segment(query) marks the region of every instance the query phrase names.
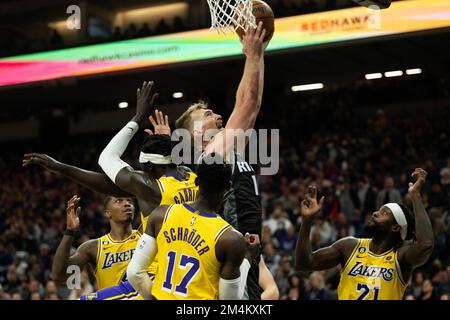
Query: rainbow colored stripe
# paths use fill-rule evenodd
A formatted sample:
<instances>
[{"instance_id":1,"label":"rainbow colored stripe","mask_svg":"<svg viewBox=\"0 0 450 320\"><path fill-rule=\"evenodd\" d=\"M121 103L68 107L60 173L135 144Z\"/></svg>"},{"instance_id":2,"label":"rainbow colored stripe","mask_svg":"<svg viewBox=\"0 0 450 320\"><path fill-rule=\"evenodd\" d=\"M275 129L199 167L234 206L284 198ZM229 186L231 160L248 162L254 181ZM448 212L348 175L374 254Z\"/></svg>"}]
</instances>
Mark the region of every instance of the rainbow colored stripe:
<instances>
[{"instance_id":1,"label":"rainbow colored stripe","mask_svg":"<svg viewBox=\"0 0 450 320\"><path fill-rule=\"evenodd\" d=\"M88 75L184 62L240 55L243 50L236 35L230 34L225 36L206 29L195 31L102 44L11 57L0 59L0 86L14 85L24 83ZM379 20L374 12L362 7L277 19L275 34L267 50L271 51L296 47L308 46L417 31L441 28L450 26L450 0L414 0L394 2L390 8L379 12L381 15ZM382 27L376 30L378 20Z\"/></svg>"}]
</instances>

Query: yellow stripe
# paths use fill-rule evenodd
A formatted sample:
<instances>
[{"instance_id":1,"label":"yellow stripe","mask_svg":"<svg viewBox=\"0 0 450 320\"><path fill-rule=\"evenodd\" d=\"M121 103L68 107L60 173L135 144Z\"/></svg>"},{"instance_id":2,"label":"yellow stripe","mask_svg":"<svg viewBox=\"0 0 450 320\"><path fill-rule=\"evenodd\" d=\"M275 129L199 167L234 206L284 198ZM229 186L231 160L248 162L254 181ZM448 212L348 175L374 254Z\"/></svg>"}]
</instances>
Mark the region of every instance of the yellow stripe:
<instances>
[{"instance_id":1,"label":"yellow stripe","mask_svg":"<svg viewBox=\"0 0 450 320\"><path fill-rule=\"evenodd\" d=\"M159 189L160 187L161 194L164 194L165 190L164 192L164 188L162 182L158 179L156 179Z\"/></svg>"},{"instance_id":2,"label":"yellow stripe","mask_svg":"<svg viewBox=\"0 0 450 320\"><path fill-rule=\"evenodd\" d=\"M354 256L357 251L358 247L359 248L363 241L363 239L358 239L358 241L354 248L352 253L348 259L343 267L341 272L343 273L347 267L349 263L350 263Z\"/></svg>"},{"instance_id":3,"label":"yellow stripe","mask_svg":"<svg viewBox=\"0 0 450 320\"><path fill-rule=\"evenodd\" d=\"M166 222L170 213L172 208L173 208L173 205L170 205L167 210L165 214L164 219L163 221Z\"/></svg>"},{"instance_id":4,"label":"yellow stripe","mask_svg":"<svg viewBox=\"0 0 450 320\"><path fill-rule=\"evenodd\" d=\"M97 274L99 261L100 257L101 249L101 245L102 243L101 238L98 238L97 241L97 249L96 260L94 272L95 276Z\"/></svg>"},{"instance_id":5,"label":"yellow stripe","mask_svg":"<svg viewBox=\"0 0 450 320\"><path fill-rule=\"evenodd\" d=\"M130 297L134 295L137 296L139 295L137 291L132 292L127 294L122 294L115 296L103 299L106 300L114 300L122 298Z\"/></svg>"},{"instance_id":6,"label":"yellow stripe","mask_svg":"<svg viewBox=\"0 0 450 320\"><path fill-rule=\"evenodd\" d=\"M218 241L225 231L229 230L232 226L231 225L227 225L225 226L220 230L219 231L216 235L214 239L216 243Z\"/></svg>"}]
</instances>

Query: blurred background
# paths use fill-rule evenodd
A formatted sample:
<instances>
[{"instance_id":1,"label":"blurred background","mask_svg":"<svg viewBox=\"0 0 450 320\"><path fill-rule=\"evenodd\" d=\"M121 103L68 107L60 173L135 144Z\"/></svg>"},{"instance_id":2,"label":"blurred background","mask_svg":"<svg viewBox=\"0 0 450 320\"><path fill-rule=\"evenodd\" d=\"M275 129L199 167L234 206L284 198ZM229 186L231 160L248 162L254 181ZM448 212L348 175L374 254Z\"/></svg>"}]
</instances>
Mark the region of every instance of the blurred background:
<instances>
[{"instance_id":1,"label":"blurred background","mask_svg":"<svg viewBox=\"0 0 450 320\"><path fill-rule=\"evenodd\" d=\"M297 43L281 49L276 46L284 41L282 29L272 40L274 47L266 53L266 77L263 103L256 127L280 129L280 170L276 176L258 176L263 212L263 243L265 260L278 285L281 299L298 300L335 300L340 269L309 273L294 273L293 254L301 222L299 205L309 184L317 184L320 193L326 196L326 205L321 216L316 219L311 236L314 250L349 235L364 237L364 224L368 216L388 198L409 205L407 186L414 168L421 167L428 171L428 181L423 192L423 198L432 223L435 236L435 250L429 262L415 271L404 299L448 299L450 292L450 75L450 8L435 0L437 12L412 15L414 19L424 19L423 26L406 32L407 25L397 25L387 18L385 33L374 36L351 18L368 12L349 0L268 0L281 27L286 19L302 19L296 30ZM127 67L111 72L102 69L88 74L64 75L37 81L28 80L27 75L52 69L38 69L34 62L51 61L57 54L71 56L90 49L91 55L127 40L136 41L149 48L158 41L154 36L178 37L177 33L210 28L210 16L206 1L121 1L7 0L0 3L0 109L0 236L0 299L74 299L95 289L95 280L84 272L81 290L72 291L57 287L49 277L53 255L65 229L65 203L74 193L82 196L81 232L77 234L76 245L109 232L102 210L102 196L36 167L21 168L22 154L29 152L47 153L58 160L90 170L99 171L98 156L109 140L134 114L136 88L145 80L154 80L160 96L158 106L168 114L172 123L187 106L199 98L209 101L213 108L227 119L233 107L235 92L242 74L244 61L239 52L226 56L176 61L159 65L135 66L131 60L123 59ZM75 3L81 8L81 29L68 30L66 8ZM140 132L128 149L125 158L133 164L144 136ZM394 2L383 14L402 5L423 5L423 1L404 0ZM303 37L321 37L325 34L327 38L311 44L302 42ZM332 27L321 22L333 23L334 16L349 15ZM189 33L179 36L194 47ZM335 41L341 34L349 34L348 38ZM211 50L203 42L201 50ZM310 91L304 84L315 84Z\"/></svg>"}]
</instances>

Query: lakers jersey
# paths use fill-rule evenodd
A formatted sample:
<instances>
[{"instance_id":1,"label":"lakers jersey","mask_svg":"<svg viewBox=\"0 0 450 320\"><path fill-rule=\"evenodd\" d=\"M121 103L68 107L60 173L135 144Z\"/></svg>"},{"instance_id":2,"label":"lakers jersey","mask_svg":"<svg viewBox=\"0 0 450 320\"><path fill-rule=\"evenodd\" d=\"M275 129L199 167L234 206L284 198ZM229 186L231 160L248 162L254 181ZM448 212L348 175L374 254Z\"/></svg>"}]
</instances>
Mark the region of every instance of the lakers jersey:
<instances>
[{"instance_id":1,"label":"lakers jersey","mask_svg":"<svg viewBox=\"0 0 450 320\"><path fill-rule=\"evenodd\" d=\"M220 270L221 264L216 258L215 245L225 231L233 228L227 222L215 214L198 212L187 204L169 206L165 215L161 229L156 239L158 248L157 258L160 264L152 288L152 295L159 300L206 300L218 299Z\"/></svg>"},{"instance_id":2,"label":"lakers jersey","mask_svg":"<svg viewBox=\"0 0 450 320\"><path fill-rule=\"evenodd\" d=\"M173 174L167 174L156 180L158 186L160 190L162 198L161 199L160 205L166 205L188 203L194 203L198 190L198 186L195 185L195 180L197 176L192 172L190 172L186 179L182 179L177 176ZM145 216L145 218L141 212L142 232L145 232L148 221L149 215Z\"/></svg>"},{"instance_id":3,"label":"lakers jersey","mask_svg":"<svg viewBox=\"0 0 450 320\"><path fill-rule=\"evenodd\" d=\"M407 285L403 279L397 258L397 252L394 248L380 255L372 253L369 249L370 239L359 239L358 243L346 263L342 270L340 282L338 288L338 298L341 300L402 300Z\"/></svg>"},{"instance_id":4,"label":"lakers jersey","mask_svg":"<svg viewBox=\"0 0 450 320\"><path fill-rule=\"evenodd\" d=\"M167 205L185 203L192 203L195 199L198 191L198 187L195 183L196 174L190 171L186 179L182 179L175 175L171 174L167 174L156 180L161 193L162 198L160 204L161 205ZM152 275L156 274L158 266L158 259L155 259L148 269L148 273ZM142 230L143 234L146 229L149 217L148 214L145 218L141 212Z\"/></svg>"},{"instance_id":5,"label":"lakers jersey","mask_svg":"<svg viewBox=\"0 0 450 320\"><path fill-rule=\"evenodd\" d=\"M99 290L108 287L114 286L126 280L126 271L133 254L138 241L141 235L138 230L133 230L130 236L123 240L113 240L110 234L105 235L98 239L97 248L97 254L95 272L96 281Z\"/></svg>"}]
</instances>

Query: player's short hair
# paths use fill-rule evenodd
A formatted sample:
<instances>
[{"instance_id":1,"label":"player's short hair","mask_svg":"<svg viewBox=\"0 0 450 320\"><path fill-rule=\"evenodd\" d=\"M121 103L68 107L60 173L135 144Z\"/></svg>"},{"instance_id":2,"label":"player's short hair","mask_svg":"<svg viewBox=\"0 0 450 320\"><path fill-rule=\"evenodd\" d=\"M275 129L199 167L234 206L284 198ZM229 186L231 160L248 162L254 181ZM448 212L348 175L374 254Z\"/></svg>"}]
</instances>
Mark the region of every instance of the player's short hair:
<instances>
[{"instance_id":1,"label":"player's short hair","mask_svg":"<svg viewBox=\"0 0 450 320\"><path fill-rule=\"evenodd\" d=\"M107 206L108 208L109 203L113 198L113 196L107 195L104 198L103 203L103 207L106 212Z\"/></svg>"},{"instance_id":2,"label":"player's short hair","mask_svg":"<svg viewBox=\"0 0 450 320\"><path fill-rule=\"evenodd\" d=\"M404 213L407 223L407 232L406 239L404 240L409 240L414 239L415 223L415 218L413 212L410 210L405 206L401 204L399 204L400 207Z\"/></svg>"},{"instance_id":3,"label":"player's short hair","mask_svg":"<svg viewBox=\"0 0 450 320\"><path fill-rule=\"evenodd\" d=\"M199 100L199 101L193 104L176 120L175 125L176 129L181 128L182 128L190 130L192 126L192 116L191 116L194 111L202 109L208 109L209 106L208 103L202 100Z\"/></svg>"},{"instance_id":4,"label":"player's short hair","mask_svg":"<svg viewBox=\"0 0 450 320\"><path fill-rule=\"evenodd\" d=\"M166 156L171 155L172 147L172 143L171 138L169 135L161 134L154 134L150 136L147 136L144 142L143 146L141 150L145 153L158 154L164 156Z\"/></svg>"},{"instance_id":5,"label":"player's short hair","mask_svg":"<svg viewBox=\"0 0 450 320\"><path fill-rule=\"evenodd\" d=\"M202 193L216 194L221 193L228 189L231 184L231 176L232 174L230 165L225 163L219 163L207 164L203 161L196 165L196 171L197 177L195 181ZM214 153L210 156L214 157Z\"/></svg>"}]
</instances>

